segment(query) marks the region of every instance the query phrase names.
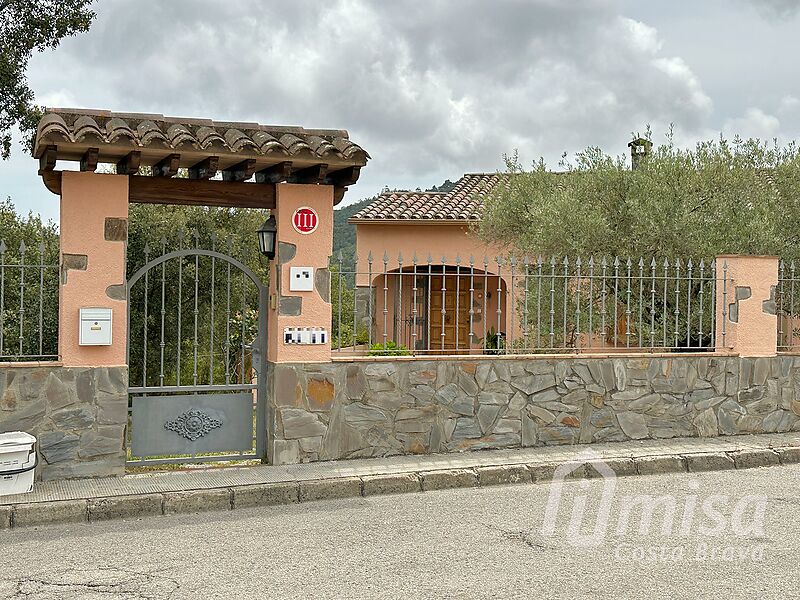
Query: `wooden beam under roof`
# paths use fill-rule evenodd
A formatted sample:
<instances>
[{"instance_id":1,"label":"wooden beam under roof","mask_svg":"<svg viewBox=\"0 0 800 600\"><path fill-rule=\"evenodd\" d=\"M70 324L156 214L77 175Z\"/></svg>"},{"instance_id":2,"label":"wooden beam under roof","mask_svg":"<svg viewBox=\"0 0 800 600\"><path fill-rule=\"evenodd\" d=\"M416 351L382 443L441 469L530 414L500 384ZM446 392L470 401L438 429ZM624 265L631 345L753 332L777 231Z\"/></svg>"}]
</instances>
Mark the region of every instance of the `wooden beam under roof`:
<instances>
[{"instance_id":1,"label":"wooden beam under roof","mask_svg":"<svg viewBox=\"0 0 800 600\"><path fill-rule=\"evenodd\" d=\"M57 146L51 145L45 148L39 159L40 164L38 174L42 176L45 171L53 171L55 167L57 159Z\"/></svg>"},{"instance_id":2,"label":"wooden beam under roof","mask_svg":"<svg viewBox=\"0 0 800 600\"><path fill-rule=\"evenodd\" d=\"M140 203L216 206L234 208L247 208L270 209L276 207L276 192L274 184L260 184L231 181L133 176L129 180L129 202Z\"/></svg>"},{"instance_id":3,"label":"wooden beam under roof","mask_svg":"<svg viewBox=\"0 0 800 600\"><path fill-rule=\"evenodd\" d=\"M99 148L88 148L80 160L80 171L85 172L94 172L96 171L99 155Z\"/></svg>"}]
</instances>

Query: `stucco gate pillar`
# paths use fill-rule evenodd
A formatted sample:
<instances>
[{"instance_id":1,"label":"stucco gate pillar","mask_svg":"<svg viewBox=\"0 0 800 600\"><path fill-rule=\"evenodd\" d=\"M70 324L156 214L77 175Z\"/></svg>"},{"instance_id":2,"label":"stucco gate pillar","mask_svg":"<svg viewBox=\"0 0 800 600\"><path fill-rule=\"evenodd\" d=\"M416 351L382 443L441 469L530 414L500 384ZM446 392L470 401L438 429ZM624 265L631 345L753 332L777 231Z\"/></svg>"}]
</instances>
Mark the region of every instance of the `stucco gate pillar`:
<instances>
[{"instance_id":1,"label":"stucco gate pillar","mask_svg":"<svg viewBox=\"0 0 800 600\"><path fill-rule=\"evenodd\" d=\"M777 352L777 315L775 294L778 281L778 257L772 256L723 255L716 258L716 330L717 352L735 352L743 357L775 356Z\"/></svg>"},{"instance_id":2,"label":"stucco gate pillar","mask_svg":"<svg viewBox=\"0 0 800 600\"><path fill-rule=\"evenodd\" d=\"M311 386L316 398L304 398L298 379L304 369L295 369L292 363L331 363L331 318L329 258L332 252L334 191L332 185L286 184L277 185L275 217L277 228L277 254L271 265L267 352L268 366L268 459L275 464L297 463L301 439L288 439L291 435L276 440L274 434L277 428L284 432L284 424L293 419L302 420L308 402L332 403L333 397L333 384L320 379L320 384ZM296 227L295 214L299 211L308 215L308 208L316 215L316 223L306 221L306 227ZM314 438L311 422L302 443L322 443L321 432L318 440ZM293 266L299 283L291 284ZM308 271L310 278L304 286L302 281Z\"/></svg>"}]
</instances>

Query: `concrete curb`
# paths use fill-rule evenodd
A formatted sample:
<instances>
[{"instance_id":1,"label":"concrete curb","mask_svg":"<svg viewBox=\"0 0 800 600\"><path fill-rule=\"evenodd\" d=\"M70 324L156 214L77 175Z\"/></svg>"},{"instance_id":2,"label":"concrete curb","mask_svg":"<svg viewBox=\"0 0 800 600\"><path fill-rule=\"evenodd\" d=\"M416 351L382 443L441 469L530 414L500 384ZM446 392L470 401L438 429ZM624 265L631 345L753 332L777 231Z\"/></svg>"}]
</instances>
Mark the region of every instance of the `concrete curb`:
<instances>
[{"instance_id":1,"label":"concrete curb","mask_svg":"<svg viewBox=\"0 0 800 600\"><path fill-rule=\"evenodd\" d=\"M284 505L301 502L460 488L488 487L498 485L544 483L552 481L556 470L564 461L477 466L473 468L457 468L400 472L204 489L85 499L0 505L0 529L58 524L90 523L114 519L140 519L145 517ZM605 458L602 463L613 470L617 476L636 476L672 473L692 473L736 469L745 469L800 463L800 447L780 447L776 448L758 448L713 452L697 452ZM589 461L566 475L567 480L602 477L602 468L598 462Z\"/></svg>"}]
</instances>

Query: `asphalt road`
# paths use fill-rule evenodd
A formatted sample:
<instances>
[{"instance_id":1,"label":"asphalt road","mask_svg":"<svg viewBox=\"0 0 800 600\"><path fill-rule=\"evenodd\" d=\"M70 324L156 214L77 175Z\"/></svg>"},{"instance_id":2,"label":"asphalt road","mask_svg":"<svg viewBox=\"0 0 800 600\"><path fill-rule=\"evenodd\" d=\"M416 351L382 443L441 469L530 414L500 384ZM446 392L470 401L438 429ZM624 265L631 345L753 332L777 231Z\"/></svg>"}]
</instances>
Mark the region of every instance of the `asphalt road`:
<instances>
[{"instance_id":1,"label":"asphalt road","mask_svg":"<svg viewBox=\"0 0 800 600\"><path fill-rule=\"evenodd\" d=\"M572 507L586 499L586 515L597 515L604 481L566 482L552 535L543 534L542 526L551 486L542 484L459 490L321 502L299 505L75 526L0 531L0 598L50 599L239 598L687 598L800 598L797 566L800 549L800 466L695 474L618 478L607 518L608 530L598 546L578 547L568 533ZM645 511L630 497L672 495L653 511L648 535L637 533ZM616 534L626 506L630 508L627 533ZM595 521L586 517L579 532L592 532ZM664 535L664 514L673 514L672 528Z\"/></svg>"}]
</instances>

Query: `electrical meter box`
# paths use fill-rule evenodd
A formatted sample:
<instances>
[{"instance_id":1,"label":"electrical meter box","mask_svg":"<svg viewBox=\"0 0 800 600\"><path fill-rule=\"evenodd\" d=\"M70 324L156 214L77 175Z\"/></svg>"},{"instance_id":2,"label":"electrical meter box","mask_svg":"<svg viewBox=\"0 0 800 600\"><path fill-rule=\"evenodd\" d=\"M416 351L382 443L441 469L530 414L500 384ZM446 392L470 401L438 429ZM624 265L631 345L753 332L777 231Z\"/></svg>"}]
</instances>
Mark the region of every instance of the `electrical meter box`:
<instances>
[{"instance_id":1,"label":"electrical meter box","mask_svg":"<svg viewBox=\"0 0 800 600\"><path fill-rule=\"evenodd\" d=\"M290 267L290 291L314 291L314 276L312 267Z\"/></svg>"},{"instance_id":2,"label":"electrical meter box","mask_svg":"<svg viewBox=\"0 0 800 600\"><path fill-rule=\"evenodd\" d=\"M80 309L79 338L79 345L88 346L106 346L112 344L112 308L87 307Z\"/></svg>"}]
</instances>

